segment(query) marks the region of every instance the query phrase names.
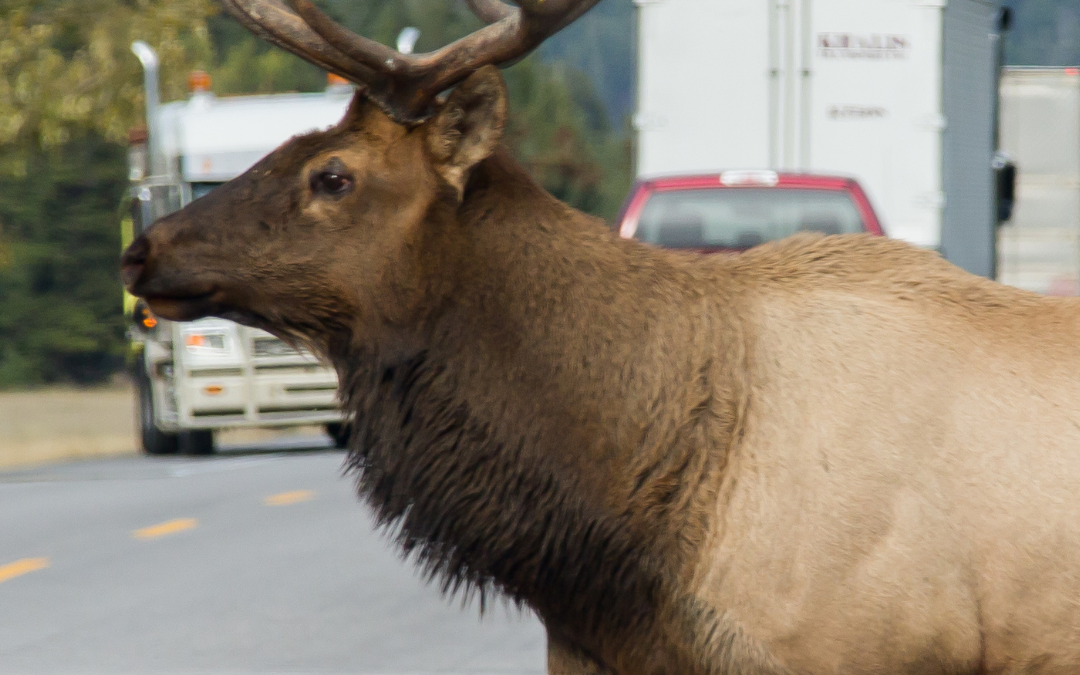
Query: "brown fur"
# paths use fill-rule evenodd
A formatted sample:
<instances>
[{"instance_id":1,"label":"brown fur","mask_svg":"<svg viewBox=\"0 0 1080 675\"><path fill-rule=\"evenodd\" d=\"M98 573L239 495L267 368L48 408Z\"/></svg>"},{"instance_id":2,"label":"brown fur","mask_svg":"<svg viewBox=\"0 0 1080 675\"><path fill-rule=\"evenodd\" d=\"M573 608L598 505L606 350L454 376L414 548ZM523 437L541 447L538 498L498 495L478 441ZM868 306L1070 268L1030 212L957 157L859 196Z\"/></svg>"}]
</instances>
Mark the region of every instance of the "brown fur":
<instances>
[{"instance_id":1,"label":"brown fur","mask_svg":"<svg viewBox=\"0 0 1080 675\"><path fill-rule=\"evenodd\" d=\"M244 176L152 227L124 258L128 286L169 319L220 314L309 343L334 361L355 429L350 457L361 492L404 549L449 589L498 590L536 610L549 632L551 673L899 673L1076 672L1080 669L1080 414L1080 306L1073 300L1042 298L970 276L927 252L893 241L860 236L791 238L730 258L682 254L621 240L600 222L571 210L542 191L494 142L502 123L490 70L467 80L446 105L451 112L413 130L400 127L360 99L338 129L293 140ZM343 196L320 195L311 180L333 160L350 170L355 187Z\"/></svg>"}]
</instances>

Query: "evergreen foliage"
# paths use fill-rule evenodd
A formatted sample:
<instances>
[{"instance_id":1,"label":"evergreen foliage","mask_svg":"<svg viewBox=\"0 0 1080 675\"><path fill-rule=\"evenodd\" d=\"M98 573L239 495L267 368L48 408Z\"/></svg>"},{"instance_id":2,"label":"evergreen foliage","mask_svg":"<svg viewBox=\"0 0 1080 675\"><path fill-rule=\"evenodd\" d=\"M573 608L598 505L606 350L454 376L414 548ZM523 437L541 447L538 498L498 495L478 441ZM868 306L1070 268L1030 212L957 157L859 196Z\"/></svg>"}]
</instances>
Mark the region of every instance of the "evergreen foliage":
<instances>
[{"instance_id":1,"label":"evergreen foliage","mask_svg":"<svg viewBox=\"0 0 1080 675\"><path fill-rule=\"evenodd\" d=\"M0 262L0 387L59 381L89 383L101 381L123 364L124 326L116 268L119 248L118 206L127 187L124 148L86 131L57 147L28 156L25 175L0 181L0 246L3 250Z\"/></svg>"},{"instance_id":2,"label":"evergreen foliage","mask_svg":"<svg viewBox=\"0 0 1080 675\"><path fill-rule=\"evenodd\" d=\"M143 103L140 66L129 50L131 42L140 38L155 46L163 66L163 95L174 98L183 94L188 69L211 58L204 19L213 6L209 0L0 0L0 175L24 175L34 153L63 145L89 130L115 143L124 142L128 128L138 119Z\"/></svg>"}]
</instances>

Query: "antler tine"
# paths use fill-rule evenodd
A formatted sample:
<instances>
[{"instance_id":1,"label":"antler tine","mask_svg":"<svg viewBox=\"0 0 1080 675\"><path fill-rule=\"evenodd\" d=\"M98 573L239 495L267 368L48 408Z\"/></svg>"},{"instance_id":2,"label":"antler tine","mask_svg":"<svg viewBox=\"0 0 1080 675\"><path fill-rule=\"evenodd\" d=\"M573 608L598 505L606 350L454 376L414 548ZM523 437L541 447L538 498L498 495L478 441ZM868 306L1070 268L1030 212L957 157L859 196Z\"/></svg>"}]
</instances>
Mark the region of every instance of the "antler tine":
<instances>
[{"instance_id":1,"label":"antler tine","mask_svg":"<svg viewBox=\"0 0 1080 675\"><path fill-rule=\"evenodd\" d=\"M383 82L386 78L379 71L358 63L329 44L298 17L274 0L219 0L226 11L252 33L326 70L334 73L364 87Z\"/></svg>"},{"instance_id":2,"label":"antler tine","mask_svg":"<svg viewBox=\"0 0 1080 675\"><path fill-rule=\"evenodd\" d=\"M288 0L289 4L310 29L338 51L358 63L368 68L374 69L390 74L407 74L412 64L410 59L397 51L378 42L359 35L340 25L318 8L309 0Z\"/></svg>"},{"instance_id":3,"label":"antler tine","mask_svg":"<svg viewBox=\"0 0 1080 675\"><path fill-rule=\"evenodd\" d=\"M561 29L581 16L596 3L582 3L577 0L512 0L529 15L540 16L553 16L558 15L563 17L554 30L549 35ZM501 0L465 0L466 5L482 20L486 23L491 24L503 19L517 11Z\"/></svg>"},{"instance_id":4,"label":"antler tine","mask_svg":"<svg viewBox=\"0 0 1080 675\"><path fill-rule=\"evenodd\" d=\"M600 0L515 0L520 9L513 9L498 0L469 0L470 6L485 21L499 17L497 21L434 52L414 55L405 55L374 41L360 36L338 24L308 0L288 0L290 5L309 27L337 51L359 64L385 74L389 84L389 90L369 92L390 116L402 123L415 123L425 118L432 102L439 93L459 82L481 66L489 64L500 65L515 61L533 50L546 38L588 11Z\"/></svg>"},{"instance_id":5,"label":"antler tine","mask_svg":"<svg viewBox=\"0 0 1080 675\"><path fill-rule=\"evenodd\" d=\"M338 24L308 0L287 0L293 11L286 9L279 0L221 0L227 10L250 30L307 60L365 87L369 96L391 117L402 124L416 124L427 116L436 96L486 64L504 65L519 59L534 49L546 38L588 11L600 0L514 0L519 8L513 8L498 0L466 0L477 15L490 24L436 51L424 54L406 55L370 39L358 35Z\"/></svg>"},{"instance_id":6,"label":"antler tine","mask_svg":"<svg viewBox=\"0 0 1080 675\"><path fill-rule=\"evenodd\" d=\"M585 14L591 8L597 4L598 0L514 0L526 15L538 17L549 17L554 21L548 26L549 30L541 40L557 32Z\"/></svg>"},{"instance_id":7,"label":"antler tine","mask_svg":"<svg viewBox=\"0 0 1080 675\"><path fill-rule=\"evenodd\" d=\"M514 13L515 9L506 4L500 0L464 0L474 14L487 24L495 23L505 18Z\"/></svg>"}]
</instances>

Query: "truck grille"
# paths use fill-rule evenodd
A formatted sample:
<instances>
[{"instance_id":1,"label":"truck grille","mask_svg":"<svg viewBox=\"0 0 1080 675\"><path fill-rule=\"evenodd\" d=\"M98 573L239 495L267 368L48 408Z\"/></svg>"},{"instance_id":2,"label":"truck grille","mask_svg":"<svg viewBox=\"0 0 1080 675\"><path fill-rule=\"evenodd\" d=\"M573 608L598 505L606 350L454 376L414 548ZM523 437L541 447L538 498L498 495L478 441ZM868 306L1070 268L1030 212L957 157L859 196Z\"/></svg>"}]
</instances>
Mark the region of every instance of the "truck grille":
<instances>
[{"instance_id":1,"label":"truck grille","mask_svg":"<svg viewBox=\"0 0 1080 675\"><path fill-rule=\"evenodd\" d=\"M273 357L298 356L302 354L283 341L275 337L255 337L253 340L253 352L255 357Z\"/></svg>"}]
</instances>

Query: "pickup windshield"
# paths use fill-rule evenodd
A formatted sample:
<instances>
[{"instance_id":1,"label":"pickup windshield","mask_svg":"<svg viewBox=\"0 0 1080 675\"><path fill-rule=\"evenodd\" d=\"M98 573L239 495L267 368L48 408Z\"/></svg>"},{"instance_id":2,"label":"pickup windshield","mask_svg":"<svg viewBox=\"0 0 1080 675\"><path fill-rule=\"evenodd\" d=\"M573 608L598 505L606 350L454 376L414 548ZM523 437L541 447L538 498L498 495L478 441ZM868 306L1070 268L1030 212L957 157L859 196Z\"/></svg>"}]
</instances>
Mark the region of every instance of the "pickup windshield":
<instances>
[{"instance_id":1,"label":"pickup windshield","mask_svg":"<svg viewBox=\"0 0 1080 675\"><path fill-rule=\"evenodd\" d=\"M719 249L745 249L767 241L779 239L803 231L819 232L827 234L856 233L864 230L860 214L847 193L833 190L777 188L711 188L673 190L657 192L650 197L642 210L634 237L640 240L670 248Z\"/></svg>"}]
</instances>

